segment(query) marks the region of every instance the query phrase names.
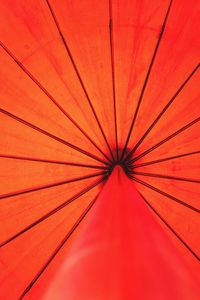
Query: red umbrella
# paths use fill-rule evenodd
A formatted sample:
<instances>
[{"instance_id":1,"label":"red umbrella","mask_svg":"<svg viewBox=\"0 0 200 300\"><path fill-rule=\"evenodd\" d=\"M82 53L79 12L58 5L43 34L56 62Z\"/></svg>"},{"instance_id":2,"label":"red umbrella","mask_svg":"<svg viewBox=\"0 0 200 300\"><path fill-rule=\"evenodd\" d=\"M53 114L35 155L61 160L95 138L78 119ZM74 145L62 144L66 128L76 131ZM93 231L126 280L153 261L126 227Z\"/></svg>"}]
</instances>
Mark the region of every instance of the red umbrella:
<instances>
[{"instance_id":1,"label":"red umbrella","mask_svg":"<svg viewBox=\"0 0 200 300\"><path fill-rule=\"evenodd\" d=\"M109 299L196 300L200 299L199 280L200 243L199 166L200 145L199 64L199 39L200 33L199 14L200 2L159 0L154 1L120 0L105 1L89 0L85 1L55 0L1 0L0 5L1 18L0 27L0 95L1 146L0 151L1 173L0 202L0 298L8 300L19 299L45 299L96 300Z\"/></svg>"}]
</instances>

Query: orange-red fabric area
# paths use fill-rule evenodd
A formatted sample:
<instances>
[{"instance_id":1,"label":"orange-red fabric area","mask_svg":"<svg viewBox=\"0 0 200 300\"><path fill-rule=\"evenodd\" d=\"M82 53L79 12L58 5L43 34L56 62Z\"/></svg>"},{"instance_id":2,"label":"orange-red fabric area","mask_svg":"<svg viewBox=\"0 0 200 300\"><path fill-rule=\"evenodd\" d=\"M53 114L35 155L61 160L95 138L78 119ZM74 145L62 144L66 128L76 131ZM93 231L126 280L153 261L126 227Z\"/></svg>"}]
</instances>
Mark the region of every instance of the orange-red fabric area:
<instances>
[{"instance_id":1,"label":"orange-red fabric area","mask_svg":"<svg viewBox=\"0 0 200 300\"><path fill-rule=\"evenodd\" d=\"M156 0L152 1L144 0L0 0L0 229L0 299L11 300L23 299L84 299L125 299L134 298L140 300L180 299L195 300L199 299L195 278L200 274L200 205L199 200L200 134L199 71L200 1ZM136 110L137 112L127 145L124 158L138 144L131 158L132 182L121 169L115 168L107 182L102 182L110 162L117 157L116 144L120 154L125 145ZM175 232L176 236L145 203L142 195ZM67 240L52 260L46 265L68 233ZM143 90L142 101L138 104Z\"/></svg>"}]
</instances>

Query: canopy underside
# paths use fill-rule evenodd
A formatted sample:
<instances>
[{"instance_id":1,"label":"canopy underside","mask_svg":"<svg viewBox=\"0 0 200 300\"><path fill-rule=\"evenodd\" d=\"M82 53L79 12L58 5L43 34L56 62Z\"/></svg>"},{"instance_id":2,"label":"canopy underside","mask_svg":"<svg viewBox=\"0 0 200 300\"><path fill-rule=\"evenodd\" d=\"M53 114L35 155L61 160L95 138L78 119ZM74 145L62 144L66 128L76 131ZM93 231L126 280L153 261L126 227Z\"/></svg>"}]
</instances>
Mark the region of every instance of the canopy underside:
<instances>
[{"instance_id":1,"label":"canopy underside","mask_svg":"<svg viewBox=\"0 0 200 300\"><path fill-rule=\"evenodd\" d=\"M95 219L95 206L103 200L108 202L108 223L122 226L111 222L114 213L109 206L115 198L122 202L118 208L130 221L139 214L141 218L136 227L127 225L130 230L126 237L125 229L119 232L123 246L120 250L121 261L130 262L130 269L124 273L139 285L132 254L145 250L138 259L138 263L151 256L148 251L167 251L168 247L158 241L148 246L139 233L143 222L149 232L153 233L154 228L164 235L169 243L168 269L161 284L159 289L166 289L175 283L170 266L174 264L173 250L195 276L200 273L200 221L199 186L200 138L199 71L200 1L195 1L161 0L152 1L122 0L99 1L95 0L28 0L0 0L0 208L0 298L8 300L23 299L52 299L48 291L58 291L55 274L65 274L61 267L65 258L85 247L78 241L87 219ZM115 277L114 262L110 266L105 262L105 274L113 279L119 299L128 299L128 294L122 295ZM141 274L145 287L155 277L154 266L148 261L147 273ZM161 266L159 254L152 252L152 262ZM133 250L126 253L125 244L134 240L133 236L138 238L138 243L126 246ZM73 285L76 277L74 268L66 286ZM172 297L165 293L166 299L184 299L172 290ZM188 288L192 294L185 299L197 300L195 288ZM143 215L144 210L150 212L153 222L148 223ZM104 245L104 236L100 236L95 247L101 249L100 240ZM182 274L191 273L183 271L178 262L174 268ZM102 209L100 215L96 215L97 220L106 220ZM162 299L152 289L151 299ZM136 210L135 197L144 208ZM117 178L117 164L124 168ZM105 193L110 183L113 187L113 192ZM82 272L87 266L79 264ZM118 299L114 293L109 299ZM106 259L112 254L106 252ZM148 299L142 294L140 299ZM177 285L184 285L182 280Z\"/></svg>"}]
</instances>

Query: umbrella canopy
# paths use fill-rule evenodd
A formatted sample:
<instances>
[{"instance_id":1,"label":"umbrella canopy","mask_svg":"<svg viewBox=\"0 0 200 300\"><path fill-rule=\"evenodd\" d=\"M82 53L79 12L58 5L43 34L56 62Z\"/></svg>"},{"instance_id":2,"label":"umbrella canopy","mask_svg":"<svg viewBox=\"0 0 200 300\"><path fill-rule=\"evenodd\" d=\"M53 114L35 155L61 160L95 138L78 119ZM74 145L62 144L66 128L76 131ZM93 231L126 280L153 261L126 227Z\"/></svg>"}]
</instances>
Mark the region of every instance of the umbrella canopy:
<instances>
[{"instance_id":1,"label":"umbrella canopy","mask_svg":"<svg viewBox=\"0 0 200 300\"><path fill-rule=\"evenodd\" d=\"M0 187L0 298L8 300L23 299L68 299L72 300L157 299L196 300L200 298L199 282L200 266L200 206L199 202L200 114L199 91L200 67L200 23L199 19L200 1L170 0L142 1L132 0L80 0L0 0L0 138L1 142L0 153L1 178Z\"/></svg>"}]
</instances>

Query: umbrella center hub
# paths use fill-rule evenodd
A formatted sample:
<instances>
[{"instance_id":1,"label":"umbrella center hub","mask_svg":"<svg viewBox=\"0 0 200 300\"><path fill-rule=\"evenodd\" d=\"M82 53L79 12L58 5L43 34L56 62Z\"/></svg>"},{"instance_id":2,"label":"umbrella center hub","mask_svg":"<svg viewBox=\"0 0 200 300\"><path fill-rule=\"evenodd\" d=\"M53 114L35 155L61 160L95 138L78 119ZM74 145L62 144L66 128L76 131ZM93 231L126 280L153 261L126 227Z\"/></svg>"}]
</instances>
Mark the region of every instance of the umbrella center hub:
<instances>
[{"instance_id":1,"label":"umbrella center hub","mask_svg":"<svg viewBox=\"0 0 200 300\"><path fill-rule=\"evenodd\" d=\"M115 167L115 166L119 166L122 167L122 168L127 175L128 176L129 176L131 172L130 165L129 166L128 162L124 161L119 161L121 160L117 161L118 160L114 161L109 165L108 171L109 175L110 175Z\"/></svg>"}]
</instances>

